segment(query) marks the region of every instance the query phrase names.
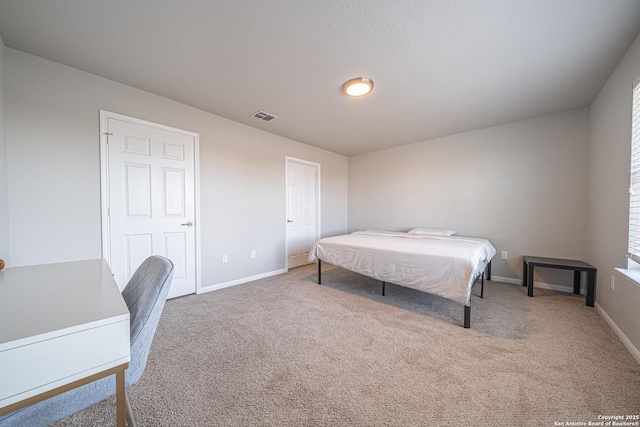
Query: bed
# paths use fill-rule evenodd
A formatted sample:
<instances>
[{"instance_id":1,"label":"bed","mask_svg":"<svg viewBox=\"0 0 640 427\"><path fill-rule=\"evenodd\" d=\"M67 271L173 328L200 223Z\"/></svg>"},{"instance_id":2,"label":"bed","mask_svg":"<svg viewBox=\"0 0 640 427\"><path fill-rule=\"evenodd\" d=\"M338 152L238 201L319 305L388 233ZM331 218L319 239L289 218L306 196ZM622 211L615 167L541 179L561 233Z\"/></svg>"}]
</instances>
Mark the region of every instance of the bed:
<instances>
[{"instance_id":1,"label":"bed","mask_svg":"<svg viewBox=\"0 0 640 427\"><path fill-rule=\"evenodd\" d=\"M437 295L457 302L464 305L464 328L470 328L470 303L472 287L479 277L482 283L481 296L483 296L484 276L485 269L490 281L491 261L497 251L489 241L483 238L430 234L416 234L409 232L396 232L377 230L366 230L343 235L320 239L312 247L309 254L309 262L318 261L318 283L321 284L321 264L324 262L382 281L383 286L382 291L383 296L385 283L390 283Z\"/></svg>"}]
</instances>

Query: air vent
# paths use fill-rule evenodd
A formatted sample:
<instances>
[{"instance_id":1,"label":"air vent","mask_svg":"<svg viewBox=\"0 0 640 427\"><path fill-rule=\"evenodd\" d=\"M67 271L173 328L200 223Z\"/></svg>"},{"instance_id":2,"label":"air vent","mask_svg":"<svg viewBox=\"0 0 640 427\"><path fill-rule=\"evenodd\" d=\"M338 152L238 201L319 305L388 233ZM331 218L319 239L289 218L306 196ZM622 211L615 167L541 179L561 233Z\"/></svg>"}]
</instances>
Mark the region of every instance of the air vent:
<instances>
[{"instance_id":1,"label":"air vent","mask_svg":"<svg viewBox=\"0 0 640 427\"><path fill-rule=\"evenodd\" d=\"M268 113L264 111L258 111L251 116L255 118L266 122L270 122L271 121L278 118L278 116L276 116L270 113Z\"/></svg>"}]
</instances>

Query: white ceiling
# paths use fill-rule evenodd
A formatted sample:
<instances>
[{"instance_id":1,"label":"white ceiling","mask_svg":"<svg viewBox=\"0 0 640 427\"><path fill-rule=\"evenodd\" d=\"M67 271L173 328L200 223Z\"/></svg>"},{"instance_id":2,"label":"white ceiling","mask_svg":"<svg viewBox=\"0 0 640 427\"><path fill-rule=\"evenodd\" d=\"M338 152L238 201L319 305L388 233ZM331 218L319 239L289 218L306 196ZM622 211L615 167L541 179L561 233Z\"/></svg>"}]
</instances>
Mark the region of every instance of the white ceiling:
<instances>
[{"instance_id":1,"label":"white ceiling","mask_svg":"<svg viewBox=\"0 0 640 427\"><path fill-rule=\"evenodd\" d=\"M7 46L160 95L275 134L346 155L351 155L562 111L588 106L640 31L640 0L106 0L0 0L0 35ZM375 81L374 93L360 99L349 99L339 91L346 79L366 75ZM279 119L266 123L250 117L258 109L277 115Z\"/></svg>"}]
</instances>

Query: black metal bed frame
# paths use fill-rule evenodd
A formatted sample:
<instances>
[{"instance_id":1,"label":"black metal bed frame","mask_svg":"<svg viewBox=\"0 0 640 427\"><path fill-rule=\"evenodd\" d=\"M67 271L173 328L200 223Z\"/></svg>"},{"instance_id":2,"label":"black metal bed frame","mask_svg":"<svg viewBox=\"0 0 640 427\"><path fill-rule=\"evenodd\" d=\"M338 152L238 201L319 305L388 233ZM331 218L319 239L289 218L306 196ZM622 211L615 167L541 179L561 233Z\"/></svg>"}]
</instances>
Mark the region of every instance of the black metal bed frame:
<instances>
[{"instance_id":1,"label":"black metal bed frame","mask_svg":"<svg viewBox=\"0 0 640 427\"><path fill-rule=\"evenodd\" d=\"M479 276L481 280L481 287L480 298L483 298L484 288L485 273L486 271L487 280L491 281L491 261L485 266L485 269ZM470 305L464 305L464 328L470 328L470 323L471 309ZM318 284L321 284L321 268L322 260L318 259ZM381 295L385 297L385 290L386 282L382 281L382 286ZM478 279L478 277L475 277L473 283L475 283Z\"/></svg>"}]
</instances>

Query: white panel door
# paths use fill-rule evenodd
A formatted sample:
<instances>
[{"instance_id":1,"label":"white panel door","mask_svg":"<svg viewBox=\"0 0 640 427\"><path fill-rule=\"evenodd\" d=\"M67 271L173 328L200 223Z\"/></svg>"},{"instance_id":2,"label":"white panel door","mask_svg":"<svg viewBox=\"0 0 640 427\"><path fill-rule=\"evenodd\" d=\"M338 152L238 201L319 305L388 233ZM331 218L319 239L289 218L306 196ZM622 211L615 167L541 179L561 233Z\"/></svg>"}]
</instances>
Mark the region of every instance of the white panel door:
<instances>
[{"instance_id":1,"label":"white panel door","mask_svg":"<svg viewBox=\"0 0 640 427\"><path fill-rule=\"evenodd\" d=\"M107 134L108 180L109 263L118 285L122 290L140 264L150 255L161 255L170 259L174 265L173 281L167 297L171 298L196 292L195 195L195 135L144 122L130 121L107 117L105 129Z\"/></svg>"},{"instance_id":2,"label":"white panel door","mask_svg":"<svg viewBox=\"0 0 640 427\"><path fill-rule=\"evenodd\" d=\"M319 209L319 165L287 158L287 230L288 268L294 268L302 265L309 264L308 257L311 247L318 237Z\"/></svg>"}]
</instances>

